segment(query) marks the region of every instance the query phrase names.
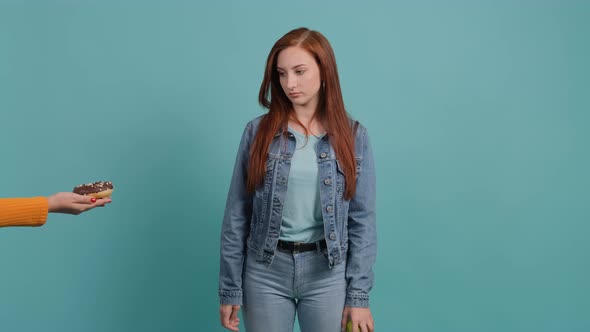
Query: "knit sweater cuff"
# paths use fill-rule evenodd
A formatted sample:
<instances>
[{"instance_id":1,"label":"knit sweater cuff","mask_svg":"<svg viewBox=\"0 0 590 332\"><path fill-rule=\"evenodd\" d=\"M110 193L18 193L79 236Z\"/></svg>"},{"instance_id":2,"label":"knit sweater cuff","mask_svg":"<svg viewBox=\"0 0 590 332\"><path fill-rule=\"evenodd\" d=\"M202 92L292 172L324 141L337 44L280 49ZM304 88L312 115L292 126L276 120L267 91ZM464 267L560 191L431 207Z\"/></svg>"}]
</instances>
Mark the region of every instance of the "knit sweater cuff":
<instances>
[{"instance_id":1,"label":"knit sweater cuff","mask_svg":"<svg viewBox=\"0 0 590 332\"><path fill-rule=\"evenodd\" d=\"M0 199L0 227L5 226L39 226L44 225L48 214L48 202L46 197L34 197L32 198L10 198Z\"/></svg>"}]
</instances>

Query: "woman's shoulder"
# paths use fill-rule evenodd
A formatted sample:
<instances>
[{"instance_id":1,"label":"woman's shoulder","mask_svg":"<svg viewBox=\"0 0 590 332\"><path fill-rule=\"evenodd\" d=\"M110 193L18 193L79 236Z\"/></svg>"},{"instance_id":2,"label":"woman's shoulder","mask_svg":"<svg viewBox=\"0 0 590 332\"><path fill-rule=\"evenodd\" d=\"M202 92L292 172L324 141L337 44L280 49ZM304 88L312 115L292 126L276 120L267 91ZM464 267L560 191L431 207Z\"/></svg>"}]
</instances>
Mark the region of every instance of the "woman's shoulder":
<instances>
[{"instance_id":1,"label":"woman's shoulder","mask_svg":"<svg viewBox=\"0 0 590 332\"><path fill-rule=\"evenodd\" d=\"M364 137L367 133L367 128L361 124L361 122L349 116L349 122L352 129L354 135L357 140Z\"/></svg>"},{"instance_id":2,"label":"woman's shoulder","mask_svg":"<svg viewBox=\"0 0 590 332\"><path fill-rule=\"evenodd\" d=\"M254 118L248 121L245 126L242 136L242 140L245 140L250 141L254 139L259 128L261 122L265 115L261 115Z\"/></svg>"},{"instance_id":3,"label":"woman's shoulder","mask_svg":"<svg viewBox=\"0 0 590 332\"><path fill-rule=\"evenodd\" d=\"M246 125L247 128L251 128L250 129L255 131L258 127L263 119L266 115L267 114L263 114L263 115L258 116L250 120Z\"/></svg>"}]
</instances>

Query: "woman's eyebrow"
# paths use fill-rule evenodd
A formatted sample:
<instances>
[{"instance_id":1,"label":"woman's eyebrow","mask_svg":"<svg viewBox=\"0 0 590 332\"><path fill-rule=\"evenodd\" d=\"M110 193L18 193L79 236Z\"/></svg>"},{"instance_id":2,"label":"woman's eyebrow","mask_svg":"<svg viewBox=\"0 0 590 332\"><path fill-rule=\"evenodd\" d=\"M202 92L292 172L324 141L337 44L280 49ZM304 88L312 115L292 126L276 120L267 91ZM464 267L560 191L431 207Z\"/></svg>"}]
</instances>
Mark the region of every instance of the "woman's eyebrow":
<instances>
[{"instance_id":1,"label":"woman's eyebrow","mask_svg":"<svg viewBox=\"0 0 590 332\"><path fill-rule=\"evenodd\" d=\"M306 66L306 64L298 64L300 65L296 65L291 68L293 69L300 67L305 66ZM284 70L284 68L277 66L277 69L280 70Z\"/></svg>"}]
</instances>

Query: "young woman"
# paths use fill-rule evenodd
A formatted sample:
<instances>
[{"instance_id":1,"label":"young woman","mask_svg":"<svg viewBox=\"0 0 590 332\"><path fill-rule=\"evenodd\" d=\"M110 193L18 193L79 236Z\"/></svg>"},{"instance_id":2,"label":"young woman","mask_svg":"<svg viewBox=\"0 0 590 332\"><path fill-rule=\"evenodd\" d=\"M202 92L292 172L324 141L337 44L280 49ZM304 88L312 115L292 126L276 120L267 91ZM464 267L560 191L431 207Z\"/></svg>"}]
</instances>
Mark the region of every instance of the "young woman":
<instances>
[{"instance_id":1,"label":"young woman","mask_svg":"<svg viewBox=\"0 0 590 332\"><path fill-rule=\"evenodd\" d=\"M238 331L238 310L242 307L246 330L250 332L275 332L292 331L296 314L303 332L335 332L343 330L348 322L352 322L352 332L374 331L373 321L369 308L369 293L373 284L373 267L376 255L375 176L372 152L366 129L347 115L344 107L334 54L328 40L317 31L301 28L287 33L275 43L269 54L258 100L269 112L249 122L243 132L228 195L222 229L219 290L221 324L229 330Z\"/></svg>"}]
</instances>

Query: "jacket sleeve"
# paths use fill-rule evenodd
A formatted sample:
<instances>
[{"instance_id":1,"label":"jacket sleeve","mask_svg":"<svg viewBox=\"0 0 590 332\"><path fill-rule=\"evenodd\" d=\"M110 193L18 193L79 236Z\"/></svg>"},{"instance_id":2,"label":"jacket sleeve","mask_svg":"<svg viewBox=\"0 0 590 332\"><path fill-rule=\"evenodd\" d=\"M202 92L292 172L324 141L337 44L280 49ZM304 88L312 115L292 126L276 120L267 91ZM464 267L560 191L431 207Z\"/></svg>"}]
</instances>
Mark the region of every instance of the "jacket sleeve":
<instances>
[{"instance_id":1,"label":"jacket sleeve","mask_svg":"<svg viewBox=\"0 0 590 332\"><path fill-rule=\"evenodd\" d=\"M372 149L366 129L360 125L358 134L360 138L356 143L361 145L355 150L361 151L360 168L357 179L356 190L349 204L348 219L348 226L349 244L346 270L347 290L345 305L352 307L369 307L369 293L373 286L374 279L373 266L375 262L377 246L375 201L376 197L376 177Z\"/></svg>"},{"instance_id":2,"label":"jacket sleeve","mask_svg":"<svg viewBox=\"0 0 590 332\"><path fill-rule=\"evenodd\" d=\"M33 197L31 198L4 198L0 199L0 227L13 226L40 226L44 225L48 214L48 202L46 197Z\"/></svg>"},{"instance_id":3,"label":"jacket sleeve","mask_svg":"<svg viewBox=\"0 0 590 332\"><path fill-rule=\"evenodd\" d=\"M252 124L250 122L244 130L238 150L225 208L221 233L219 287L220 304L242 305L242 272L246 247L246 239L249 233L252 210L252 202L253 194L248 192L246 187L248 175L250 145L253 138Z\"/></svg>"}]
</instances>

